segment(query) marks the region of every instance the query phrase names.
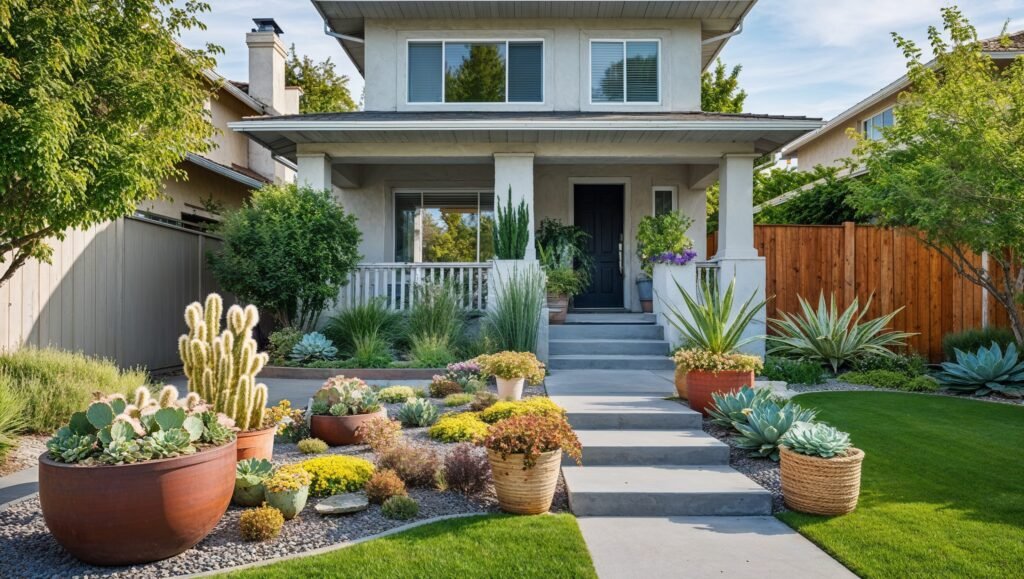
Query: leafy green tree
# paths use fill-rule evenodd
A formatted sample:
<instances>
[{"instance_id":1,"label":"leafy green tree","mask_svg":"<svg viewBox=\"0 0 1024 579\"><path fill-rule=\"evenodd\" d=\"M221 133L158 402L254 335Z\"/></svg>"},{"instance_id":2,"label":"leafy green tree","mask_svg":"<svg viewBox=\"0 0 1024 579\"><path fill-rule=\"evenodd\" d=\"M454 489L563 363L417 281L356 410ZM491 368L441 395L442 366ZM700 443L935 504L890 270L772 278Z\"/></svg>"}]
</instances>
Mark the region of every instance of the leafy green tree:
<instances>
[{"instance_id":1,"label":"leafy green tree","mask_svg":"<svg viewBox=\"0 0 1024 579\"><path fill-rule=\"evenodd\" d=\"M445 69L445 99L450 102L501 102L505 100L505 63L496 44L472 44L468 56L457 69Z\"/></svg>"},{"instance_id":2,"label":"leafy green tree","mask_svg":"<svg viewBox=\"0 0 1024 579\"><path fill-rule=\"evenodd\" d=\"M1017 341L1024 341L1024 322L1018 304L1024 288L1024 269L1019 256L1024 255L1024 98L1024 59L1018 58L1002 70L983 50L974 28L956 7L942 9L945 33L933 27L927 30L935 65L925 60L915 43L895 33L893 39L906 58L910 89L902 94L894 111L895 125L882 129L882 139L872 141L856 133L855 163L868 171L863 178L851 181L853 205L863 212L877 215L881 225L912 227L924 243L941 253L963 277L984 288L1007 310ZM988 269L976 256L988 251Z\"/></svg>"},{"instance_id":3,"label":"leafy green tree","mask_svg":"<svg viewBox=\"0 0 1024 579\"><path fill-rule=\"evenodd\" d=\"M778 205L766 207L755 215L755 222L760 223L806 225L837 225L849 221L855 222L860 220L856 210L848 201L850 192L850 179L838 177L838 169L818 166L808 173L794 172L798 175L806 175L809 181L802 178L780 188L791 187L790 192L810 183L821 182ZM763 199L756 203L761 204L786 192L777 192L777 187L769 190L763 190L760 195Z\"/></svg>"},{"instance_id":4,"label":"leafy green tree","mask_svg":"<svg viewBox=\"0 0 1024 579\"><path fill-rule=\"evenodd\" d=\"M330 58L316 64L308 55L298 56L294 44L290 48L289 55L286 65L286 81L288 85L302 88L303 94L300 100L300 113L336 112L348 112L357 110L357 105L349 92L349 76L337 74L335 65Z\"/></svg>"},{"instance_id":5,"label":"leafy green tree","mask_svg":"<svg viewBox=\"0 0 1024 579\"><path fill-rule=\"evenodd\" d=\"M224 289L268 312L281 327L291 326L303 329L314 328L322 311L334 300L361 258L358 249L361 238L354 216L345 212L332 198L330 192L290 185L268 185L256 191L243 207L227 214L219 230L224 240L220 249L208 256L213 273Z\"/></svg>"},{"instance_id":6,"label":"leafy green tree","mask_svg":"<svg viewBox=\"0 0 1024 579\"><path fill-rule=\"evenodd\" d=\"M701 74L701 110L707 112L741 113L747 96L746 92L739 88L739 75L742 70L742 65L735 65L729 73L725 64L718 59L713 73L706 71Z\"/></svg>"},{"instance_id":7,"label":"leafy green tree","mask_svg":"<svg viewBox=\"0 0 1024 579\"><path fill-rule=\"evenodd\" d=\"M836 170L819 166L810 171L805 172L783 168L775 168L765 171L755 171L754 176L753 201L755 206L814 182L836 174ZM707 195L708 227L708 232L717 231L718 225L718 207L719 187L717 183L708 189ZM797 200L794 199L763 215L763 211L755 216L759 223L784 223L785 215L790 215L785 207ZM798 197L810 196L812 192L808 192ZM802 204L807 200L801 199Z\"/></svg>"},{"instance_id":8,"label":"leafy green tree","mask_svg":"<svg viewBox=\"0 0 1024 579\"><path fill-rule=\"evenodd\" d=\"M106 0L3 0L0 9L0 251L0 285L7 281L30 258L49 262L52 250L45 241L49 238L62 239L69 228L85 228L133 213L139 202L160 196L164 180L186 176L177 165L188 152L201 153L210 150L213 131L204 105L214 88L204 79L203 70L213 67L218 47L210 45L199 51L182 48L176 41L182 31L204 26L197 17L210 8L200 1L144 0L118 2Z\"/></svg>"}]
</instances>

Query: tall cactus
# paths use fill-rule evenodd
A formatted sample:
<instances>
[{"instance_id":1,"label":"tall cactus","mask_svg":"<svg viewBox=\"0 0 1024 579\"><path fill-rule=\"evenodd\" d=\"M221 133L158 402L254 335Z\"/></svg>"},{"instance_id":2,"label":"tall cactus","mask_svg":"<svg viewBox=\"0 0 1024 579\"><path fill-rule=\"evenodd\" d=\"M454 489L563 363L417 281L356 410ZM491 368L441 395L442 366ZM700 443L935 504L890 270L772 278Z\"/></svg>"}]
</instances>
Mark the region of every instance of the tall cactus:
<instances>
[{"instance_id":1,"label":"tall cactus","mask_svg":"<svg viewBox=\"0 0 1024 579\"><path fill-rule=\"evenodd\" d=\"M249 304L244 309L234 304L227 312L227 327L221 332L220 320L223 309L223 299L214 293L206 297L205 307L196 301L185 309L185 320L190 332L179 337L179 352L188 382L188 389L213 406L214 411L223 413L234 420L237 427L242 431L254 430L262 426L267 397L266 385L256 383L256 376L269 359L267 353L257 353L257 345L251 334L259 320L257 308Z\"/></svg>"}]
</instances>

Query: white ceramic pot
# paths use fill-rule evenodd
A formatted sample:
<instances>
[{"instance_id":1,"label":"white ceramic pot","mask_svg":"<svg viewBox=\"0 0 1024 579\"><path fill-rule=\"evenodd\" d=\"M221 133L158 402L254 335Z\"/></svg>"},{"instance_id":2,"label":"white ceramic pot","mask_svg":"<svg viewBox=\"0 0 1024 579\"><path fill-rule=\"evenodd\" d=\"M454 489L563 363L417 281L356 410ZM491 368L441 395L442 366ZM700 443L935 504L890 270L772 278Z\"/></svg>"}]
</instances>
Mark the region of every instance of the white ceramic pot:
<instances>
[{"instance_id":1,"label":"white ceramic pot","mask_svg":"<svg viewBox=\"0 0 1024 579\"><path fill-rule=\"evenodd\" d=\"M525 380L524 376L512 379L508 379L496 377L498 393L499 398L503 400L521 400Z\"/></svg>"}]
</instances>

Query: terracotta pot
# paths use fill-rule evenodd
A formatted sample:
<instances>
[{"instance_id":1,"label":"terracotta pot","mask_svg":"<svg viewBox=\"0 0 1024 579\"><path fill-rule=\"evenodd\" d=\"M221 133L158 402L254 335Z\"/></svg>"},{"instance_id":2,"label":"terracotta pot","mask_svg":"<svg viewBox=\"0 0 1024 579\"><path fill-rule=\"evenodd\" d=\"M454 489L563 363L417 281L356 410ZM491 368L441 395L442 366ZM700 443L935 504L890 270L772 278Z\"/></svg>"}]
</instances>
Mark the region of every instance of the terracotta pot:
<instances>
[{"instance_id":1,"label":"terracotta pot","mask_svg":"<svg viewBox=\"0 0 1024 579\"><path fill-rule=\"evenodd\" d=\"M266 501L268 505L279 510L286 520L290 520L303 510L307 502L309 494L309 485L296 490L276 492L270 491L266 491Z\"/></svg>"},{"instance_id":2,"label":"terracotta pot","mask_svg":"<svg viewBox=\"0 0 1024 579\"><path fill-rule=\"evenodd\" d=\"M311 436L324 441L330 446L342 446L362 443L362 438L357 433L357 429L363 424L379 417L387 419L387 412L385 408L381 408L378 412L366 414L342 416L322 415L315 415L311 417Z\"/></svg>"},{"instance_id":3,"label":"terracotta pot","mask_svg":"<svg viewBox=\"0 0 1024 579\"><path fill-rule=\"evenodd\" d=\"M498 397L503 400L521 400L525 381L524 377L509 379L499 377L495 377L497 385Z\"/></svg>"},{"instance_id":4,"label":"terracotta pot","mask_svg":"<svg viewBox=\"0 0 1024 579\"><path fill-rule=\"evenodd\" d=\"M105 566L141 564L168 558L187 550L203 539L215 526L228 508L235 487L236 443L232 443L185 456L117 466L86 466L57 463L44 454L39 458L39 496L45 523L56 540L73 556L86 563Z\"/></svg>"},{"instance_id":5,"label":"terracotta pot","mask_svg":"<svg viewBox=\"0 0 1024 579\"><path fill-rule=\"evenodd\" d=\"M564 324L567 315L569 299L567 295L561 295L547 294L547 306L549 310L549 324L554 325L560 325Z\"/></svg>"},{"instance_id":6,"label":"terracotta pot","mask_svg":"<svg viewBox=\"0 0 1024 579\"><path fill-rule=\"evenodd\" d=\"M856 508L859 497L862 463L865 455L863 451L851 447L846 456L825 458L803 455L790 450L784 446L780 446L780 471L781 483L785 504L793 510L818 515L839 515L851 512Z\"/></svg>"},{"instance_id":7,"label":"terracotta pot","mask_svg":"<svg viewBox=\"0 0 1024 579\"><path fill-rule=\"evenodd\" d=\"M641 308L643 313L653 313L653 300L640 300Z\"/></svg>"},{"instance_id":8,"label":"terracotta pot","mask_svg":"<svg viewBox=\"0 0 1024 579\"><path fill-rule=\"evenodd\" d=\"M273 426L268 428L237 433L237 461L245 460L251 458L271 460L273 454L274 436L277 428Z\"/></svg>"},{"instance_id":9,"label":"terracotta pot","mask_svg":"<svg viewBox=\"0 0 1024 579\"><path fill-rule=\"evenodd\" d=\"M706 409L712 404L712 393L716 392L722 394L738 390L745 386L754 387L754 371L725 371L716 373L692 370L686 374L686 386L689 404L692 409L699 411L705 415L709 414Z\"/></svg>"},{"instance_id":10,"label":"terracotta pot","mask_svg":"<svg viewBox=\"0 0 1024 579\"><path fill-rule=\"evenodd\" d=\"M507 512L517 514L539 514L547 512L550 508L557 483L562 454L561 450L544 453L537 457L536 466L523 471L523 454L510 455L503 460L500 453L488 450L488 456L492 469L493 482L500 507Z\"/></svg>"},{"instance_id":11,"label":"terracotta pot","mask_svg":"<svg viewBox=\"0 0 1024 579\"><path fill-rule=\"evenodd\" d=\"M674 375L674 383L678 396L682 399L688 399L687 376L687 371L677 368Z\"/></svg>"}]
</instances>

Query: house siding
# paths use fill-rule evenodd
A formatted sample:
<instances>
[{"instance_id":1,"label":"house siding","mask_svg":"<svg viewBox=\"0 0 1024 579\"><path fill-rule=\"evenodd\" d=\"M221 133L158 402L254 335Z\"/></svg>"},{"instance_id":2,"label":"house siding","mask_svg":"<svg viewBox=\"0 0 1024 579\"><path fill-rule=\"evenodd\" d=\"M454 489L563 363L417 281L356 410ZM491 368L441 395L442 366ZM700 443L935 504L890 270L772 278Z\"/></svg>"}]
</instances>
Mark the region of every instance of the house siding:
<instances>
[{"instance_id":1,"label":"house siding","mask_svg":"<svg viewBox=\"0 0 1024 579\"><path fill-rule=\"evenodd\" d=\"M789 153L788 156L796 156L800 170L809 171L818 165L831 166L841 166L844 159L851 156L856 142L848 134L848 130L852 129L860 131L861 122L895 105L899 96L895 95L882 101L841 126L833 128L800 147L795 153Z\"/></svg>"}]
</instances>

